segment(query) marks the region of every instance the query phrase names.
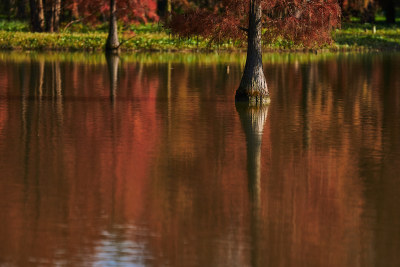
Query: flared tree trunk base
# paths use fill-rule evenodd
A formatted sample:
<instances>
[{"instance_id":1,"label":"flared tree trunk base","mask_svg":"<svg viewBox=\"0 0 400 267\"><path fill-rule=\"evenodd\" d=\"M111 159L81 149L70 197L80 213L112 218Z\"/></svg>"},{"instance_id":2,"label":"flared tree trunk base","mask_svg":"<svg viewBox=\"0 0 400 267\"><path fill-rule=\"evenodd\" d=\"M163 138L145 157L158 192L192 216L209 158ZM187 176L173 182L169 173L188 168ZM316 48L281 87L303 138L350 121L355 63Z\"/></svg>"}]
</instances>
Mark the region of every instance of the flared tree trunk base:
<instances>
[{"instance_id":1,"label":"flared tree trunk base","mask_svg":"<svg viewBox=\"0 0 400 267\"><path fill-rule=\"evenodd\" d=\"M248 44L246 62L240 85L236 92L235 99L236 102L246 102L253 106L256 105L261 105L268 104L270 101L268 89L263 70L262 55L262 43L261 39L262 35L262 30L261 17L262 15L261 0L251 0L249 3L249 22L247 32L247 40Z\"/></svg>"},{"instance_id":2,"label":"flared tree trunk base","mask_svg":"<svg viewBox=\"0 0 400 267\"><path fill-rule=\"evenodd\" d=\"M249 103L249 106L252 106L265 105L270 103L270 98L269 94L266 94L262 92L256 91L250 91L242 90L239 88L236 92L235 96L235 100L236 102L240 102Z\"/></svg>"},{"instance_id":3,"label":"flared tree trunk base","mask_svg":"<svg viewBox=\"0 0 400 267\"><path fill-rule=\"evenodd\" d=\"M251 57L247 58L246 66L239 88L236 90L235 99L236 102L248 102L252 106L257 105L269 104L270 98L268 89L265 77L263 72L261 60L253 61ZM255 62L259 64L255 64Z\"/></svg>"}]
</instances>

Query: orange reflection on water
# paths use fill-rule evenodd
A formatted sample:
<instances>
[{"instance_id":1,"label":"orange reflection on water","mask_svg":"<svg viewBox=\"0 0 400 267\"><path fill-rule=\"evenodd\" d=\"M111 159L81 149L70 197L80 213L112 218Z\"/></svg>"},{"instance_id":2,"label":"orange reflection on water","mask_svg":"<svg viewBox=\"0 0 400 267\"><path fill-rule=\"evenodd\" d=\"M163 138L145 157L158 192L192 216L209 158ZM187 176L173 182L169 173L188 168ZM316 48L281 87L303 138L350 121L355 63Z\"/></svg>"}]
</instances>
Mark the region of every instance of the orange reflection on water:
<instances>
[{"instance_id":1,"label":"orange reflection on water","mask_svg":"<svg viewBox=\"0 0 400 267\"><path fill-rule=\"evenodd\" d=\"M328 57L265 57L265 68L272 97L271 105L264 110L242 111L233 105L233 92L240 79L242 65L230 63L230 73L226 72L226 63L150 63L118 59L96 62L78 62L35 56L29 60L3 56L0 65L0 170L0 205L2 209L0 233L0 261L5 264L26 265L54 264L77 265L92 265L130 264L185 266L195 265L264 266L349 266L396 265L399 261L395 249L400 247L397 227L400 218L396 212L398 191L396 184L399 174L399 101L397 72L400 60L371 55L343 55Z\"/></svg>"}]
</instances>

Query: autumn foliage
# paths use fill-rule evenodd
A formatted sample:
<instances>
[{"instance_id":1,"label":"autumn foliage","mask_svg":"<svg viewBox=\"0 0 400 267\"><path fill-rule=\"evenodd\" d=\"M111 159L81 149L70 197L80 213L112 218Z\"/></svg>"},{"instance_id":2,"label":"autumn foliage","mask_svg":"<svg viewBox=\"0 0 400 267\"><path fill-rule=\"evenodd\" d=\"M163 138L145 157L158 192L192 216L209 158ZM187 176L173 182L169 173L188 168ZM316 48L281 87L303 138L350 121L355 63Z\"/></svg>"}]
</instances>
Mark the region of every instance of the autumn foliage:
<instances>
[{"instance_id":1,"label":"autumn foliage","mask_svg":"<svg viewBox=\"0 0 400 267\"><path fill-rule=\"evenodd\" d=\"M117 14L118 19L126 23L131 22L139 22L146 23L150 21L158 21L157 10L157 4L156 0L118 0L116 1L118 13ZM76 16L83 18L88 21L94 23L99 21L103 18L109 16L109 9L110 11L109 1L103 0L66 0L65 3L66 8L72 12Z\"/></svg>"},{"instance_id":2,"label":"autumn foliage","mask_svg":"<svg viewBox=\"0 0 400 267\"><path fill-rule=\"evenodd\" d=\"M262 12L263 12L262 21L264 40L270 43L282 38L297 43L301 43L308 46L316 44L329 43L331 40L330 31L339 25L341 13L340 8L336 0L270 0L272 1L261 0ZM223 0L212 9L189 8L182 14L173 14L172 19L169 25L173 32L182 36L191 36L195 35L202 36L215 40L234 39L241 39L246 37L246 29L248 24L249 4L250 0Z\"/></svg>"}]
</instances>

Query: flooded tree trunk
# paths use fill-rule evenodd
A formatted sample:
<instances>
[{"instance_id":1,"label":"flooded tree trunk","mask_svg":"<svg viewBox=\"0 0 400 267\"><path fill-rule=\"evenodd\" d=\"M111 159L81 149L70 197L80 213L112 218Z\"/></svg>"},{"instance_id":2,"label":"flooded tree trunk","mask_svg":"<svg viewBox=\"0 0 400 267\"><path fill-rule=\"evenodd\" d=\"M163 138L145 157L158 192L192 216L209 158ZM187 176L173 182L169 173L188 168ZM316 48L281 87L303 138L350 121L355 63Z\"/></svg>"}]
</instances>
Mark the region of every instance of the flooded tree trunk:
<instances>
[{"instance_id":1,"label":"flooded tree trunk","mask_svg":"<svg viewBox=\"0 0 400 267\"><path fill-rule=\"evenodd\" d=\"M117 25L116 6L116 1L114 0L110 0L110 13L109 26L109 30L108 37L106 43L106 51L110 52L114 52L118 51L120 43L119 42L118 38Z\"/></svg>"},{"instance_id":2,"label":"flooded tree trunk","mask_svg":"<svg viewBox=\"0 0 400 267\"><path fill-rule=\"evenodd\" d=\"M269 103L269 94L265 77L263 72L261 38L262 31L261 17L262 13L261 4L261 0L250 0L249 19L249 23L247 31L248 35L248 40L247 57L244 71L240 85L236 92L235 101L244 101L258 104Z\"/></svg>"},{"instance_id":3,"label":"flooded tree trunk","mask_svg":"<svg viewBox=\"0 0 400 267\"><path fill-rule=\"evenodd\" d=\"M41 0L30 0L31 23L31 28L33 32L43 32L45 27L44 13L43 6L43 1Z\"/></svg>"}]
</instances>

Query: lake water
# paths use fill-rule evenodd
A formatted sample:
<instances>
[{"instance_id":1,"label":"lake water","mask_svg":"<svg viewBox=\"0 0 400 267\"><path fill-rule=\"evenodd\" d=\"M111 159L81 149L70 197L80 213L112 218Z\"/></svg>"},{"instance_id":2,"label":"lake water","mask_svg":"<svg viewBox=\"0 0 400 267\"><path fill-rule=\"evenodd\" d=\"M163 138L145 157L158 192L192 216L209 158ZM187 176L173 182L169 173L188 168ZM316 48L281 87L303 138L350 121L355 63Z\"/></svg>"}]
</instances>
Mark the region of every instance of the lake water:
<instances>
[{"instance_id":1,"label":"lake water","mask_svg":"<svg viewBox=\"0 0 400 267\"><path fill-rule=\"evenodd\" d=\"M2 52L0 60L0 265L9 266L315 266L400 266L400 54L264 54L264 68L271 96L271 105L263 108L235 107L234 96L245 62L244 54L138 54L106 58L101 54L45 54L14 52Z\"/></svg>"}]
</instances>

